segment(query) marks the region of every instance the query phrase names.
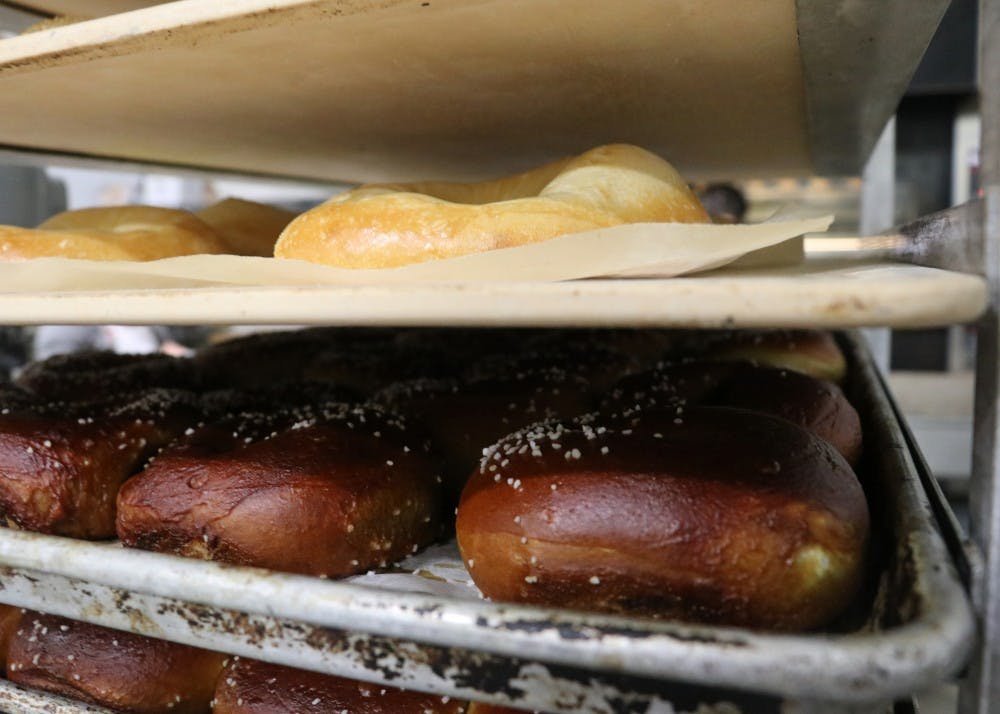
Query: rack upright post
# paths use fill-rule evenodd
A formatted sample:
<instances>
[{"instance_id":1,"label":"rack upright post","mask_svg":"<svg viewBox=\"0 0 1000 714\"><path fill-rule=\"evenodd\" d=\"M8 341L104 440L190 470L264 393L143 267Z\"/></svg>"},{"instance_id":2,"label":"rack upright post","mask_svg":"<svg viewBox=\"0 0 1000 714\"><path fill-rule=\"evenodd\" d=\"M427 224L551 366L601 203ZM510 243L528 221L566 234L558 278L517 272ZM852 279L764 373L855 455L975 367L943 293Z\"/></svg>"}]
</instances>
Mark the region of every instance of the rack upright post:
<instances>
[{"instance_id":1,"label":"rack upright post","mask_svg":"<svg viewBox=\"0 0 1000 714\"><path fill-rule=\"evenodd\" d=\"M984 272L990 283L990 306L979 322L978 336L972 478L970 489L971 534L983 557L984 566L972 583L974 604L979 618L979 640L960 699L960 710L963 714L1000 712L1000 421L997 416L1000 409L1000 0L981 0L979 22L979 86L982 127L980 164L981 168Z\"/></svg>"}]
</instances>

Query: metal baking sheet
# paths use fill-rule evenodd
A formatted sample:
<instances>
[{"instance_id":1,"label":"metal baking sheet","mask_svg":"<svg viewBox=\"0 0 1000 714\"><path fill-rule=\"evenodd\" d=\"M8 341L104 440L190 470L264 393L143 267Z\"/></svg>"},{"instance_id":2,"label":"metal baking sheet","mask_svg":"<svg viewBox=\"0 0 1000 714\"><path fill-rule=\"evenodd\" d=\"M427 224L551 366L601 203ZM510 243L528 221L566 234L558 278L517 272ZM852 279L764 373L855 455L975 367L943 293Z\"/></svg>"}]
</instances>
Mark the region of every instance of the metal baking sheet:
<instances>
[{"instance_id":1,"label":"metal baking sheet","mask_svg":"<svg viewBox=\"0 0 1000 714\"><path fill-rule=\"evenodd\" d=\"M7 714L114 714L110 710L67 699L44 692L20 687L8 681L0 679L0 710Z\"/></svg>"},{"instance_id":2,"label":"metal baking sheet","mask_svg":"<svg viewBox=\"0 0 1000 714\"><path fill-rule=\"evenodd\" d=\"M864 471L875 523L881 523L886 534L871 555L879 565L865 622L847 632L789 635L597 615L387 589L353 582L334 582L122 549L116 544L97 544L0 529L0 601L196 645L299 667L468 698L477 698L547 711L597 713L696 711L698 706L735 707L718 711L846 712L877 711L890 701L947 678L964 664L975 634L970 606L938 533L903 435L870 361L855 338L845 341L853 370L848 392L864 418L868 447Z\"/></svg>"}]
</instances>

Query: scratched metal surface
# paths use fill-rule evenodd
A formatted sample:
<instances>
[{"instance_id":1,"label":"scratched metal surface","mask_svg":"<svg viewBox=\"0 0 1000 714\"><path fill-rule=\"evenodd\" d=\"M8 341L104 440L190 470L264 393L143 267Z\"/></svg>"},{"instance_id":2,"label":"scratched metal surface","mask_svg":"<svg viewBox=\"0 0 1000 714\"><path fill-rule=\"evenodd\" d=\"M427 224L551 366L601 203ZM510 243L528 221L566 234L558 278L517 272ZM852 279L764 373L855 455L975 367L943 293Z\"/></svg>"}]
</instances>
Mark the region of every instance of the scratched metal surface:
<instances>
[{"instance_id":1,"label":"scratched metal surface","mask_svg":"<svg viewBox=\"0 0 1000 714\"><path fill-rule=\"evenodd\" d=\"M885 535L871 543L872 575L867 594L834 631L817 634L782 635L509 605L379 589L369 586L260 571L9 530L0 529L0 601L232 653L389 684L555 712L654 714L694 711L743 712L883 712L885 702L943 680L963 666L974 638L970 607L941 540L902 434L866 354L853 336L845 339L854 374L847 390L866 420L867 460L859 470L869 494L874 519Z\"/></svg>"},{"instance_id":2,"label":"scratched metal surface","mask_svg":"<svg viewBox=\"0 0 1000 714\"><path fill-rule=\"evenodd\" d=\"M7 681L0 679L0 710L6 714L114 714L109 710L77 702L43 692L22 688Z\"/></svg>"},{"instance_id":3,"label":"scratched metal surface","mask_svg":"<svg viewBox=\"0 0 1000 714\"><path fill-rule=\"evenodd\" d=\"M842 260L867 261L896 261L982 275L984 268L983 247L984 199L975 198L965 203L926 215L878 235L857 238L813 236L805 239L805 250L812 258L833 257Z\"/></svg>"}]
</instances>

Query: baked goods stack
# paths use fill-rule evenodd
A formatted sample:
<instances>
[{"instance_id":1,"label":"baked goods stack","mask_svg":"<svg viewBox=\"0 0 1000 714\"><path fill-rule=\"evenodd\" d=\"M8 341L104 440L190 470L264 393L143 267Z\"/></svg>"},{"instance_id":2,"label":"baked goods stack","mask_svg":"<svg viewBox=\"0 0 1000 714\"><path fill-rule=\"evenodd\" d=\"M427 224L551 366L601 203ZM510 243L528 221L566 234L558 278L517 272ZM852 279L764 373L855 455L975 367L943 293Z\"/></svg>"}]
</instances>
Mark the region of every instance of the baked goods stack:
<instances>
[{"instance_id":1,"label":"baked goods stack","mask_svg":"<svg viewBox=\"0 0 1000 714\"><path fill-rule=\"evenodd\" d=\"M82 539L118 539L124 547L331 579L386 570L433 544L451 541L479 594L495 601L778 631L808 631L831 627L861 589L869 534L867 499L854 470L863 455L860 418L837 384L846 378L845 359L831 335L812 331L751 333L636 330L320 329L254 335L208 347L189 358L93 354L59 356L27 367L15 384L0 388L0 513L10 527ZM199 254L294 258L346 268L388 268L539 242L564 234L640 222L708 222L709 216L671 165L638 147L611 144L507 178L476 184L426 183L361 186L300 215L231 198L196 213L147 207L89 209L59 214L34 229L0 228L0 259L56 257L138 261ZM313 711L462 712L464 703L260 663L54 617L9 611L7 675L15 681L124 711L241 712Z\"/></svg>"},{"instance_id":2,"label":"baked goods stack","mask_svg":"<svg viewBox=\"0 0 1000 714\"><path fill-rule=\"evenodd\" d=\"M851 605L864 579L869 520L866 497L854 470L862 456L861 421L837 383L849 378L843 354L831 335L817 331L683 332L645 330L320 329L254 335L208 347L190 358L98 354L62 356L34 364L0 395L0 512L11 527L89 539L119 538L123 546L330 578L386 569L429 545L456 536L462 560L482 594L498 601L781 631L827 629ZM310 711L303 694L285 697L271 681L273 666L231 659L214 687L225 656L32 614L20 618L7 670L11 679L127 711L206 711L214 695L216 711ZM384 688L291 671L287 693L318 692L307 701L339 702ZM137 693L100 677L132 660L152 685ZM169 673L185 671L171 657L198 667L201 684L181 690ZM460 711L458 703L412 694L429 711ZM48 636L74 659L61 662L39 649ZM269 695L300 703L284 709L267 703ZM385 710L338 706L349 711L408 711L401 702ZM159 704L140 704L135 697L156 694Z\"/></svg>"}]
</instances>

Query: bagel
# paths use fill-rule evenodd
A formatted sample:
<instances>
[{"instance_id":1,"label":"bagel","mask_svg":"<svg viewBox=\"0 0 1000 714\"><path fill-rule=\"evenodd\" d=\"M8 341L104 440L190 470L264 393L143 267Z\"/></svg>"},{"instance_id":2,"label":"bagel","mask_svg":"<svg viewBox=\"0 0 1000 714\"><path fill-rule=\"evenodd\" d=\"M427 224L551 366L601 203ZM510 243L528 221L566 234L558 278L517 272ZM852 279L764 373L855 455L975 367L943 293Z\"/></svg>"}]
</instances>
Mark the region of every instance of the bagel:
<instances>
[{"instance_id":1,"label":"bagel","mask_svg":"<svg viewBox=\"0 0 1000 714\"><path fill-rule=\"evenodd\" d=\"M92 208L63 212L52 217L33 229L0 225L0 260L17 261L48 257L100 260L146 261L191 254L215 254L228 252L226 244L214 229L189 212L148 206L123 206L125 207Z\"/></svg>"},{"instance_id":2,"label":"bagel","mask_svg":"<svg viewBox=\"0 0 1000 714\"><path fill-rule=\"evenodd\" d=\"M290 410L270 410L263 414L242 414L194 429L163 450L147 468L129 481L118 492L117 532L125 546L316 576L344 577L397 562L436 541L444 526L439 463L427 444L408 430L403 422L375 408L331 404L320 407L303 406Z\"/></svg>"},{"instance_id":3,"label":"bagel","mask_svg":"<svg viewBox=\"0 0 1000 714\"><path fill-rule=\"evenodd\" d=\"M84 539L106 539L115 535L115 498L121 484L141 469L149 458L204 417L195 394L178 390L147 389L126 394L105 394L92 401L66 402L50 401L11 386L0 391L0 524L30 531Z\"/></svg>"},{"instance_id":4,"label":"bagel","mask_svg":"<svg viewBox=\"0 0 1000 714\"><path fill-rule=\"evenodd\" d=\"M155 388L170 388L196 390L200 387L197 371L193 369L191 360L160 354L129 354L106 351L87 352L83 351L56 355L27 365L13 382L20 387L40 397L53 401L91 401L98 398Z\"/></svg>"},{"instance_id":5,"label":"bagel","mask_svg":"<svg viewBox=\"0 0 1000 714\"><path fill-rule=\"evenodd\" d=\"M691 362L662 365L655 370L625 377L605 396L604 407L606 411L623 411L627 413L651 407L668 407L681 408L695 406L729 407L761 412L787 420L813 433L833 445L852 466L856 466L861 457L863 437L859 415L838 386L796 371L758 365L747 362Z\"/></svg>"},{"instance_id":6,"label":"bagel","mask_svg":"<svg viewBox=\"0 0 1000 714\"><path fill-rule=\"evenodd\" d=\"M62 27L82 22L88 19L80 16L63 14L44 19L31 25L23 30L20 34L29 34L53 29L58 27Z\"/></svg>"},{"instance_id":7,"label":"bagel","mask_svg":"<svg viewBox=\"0 0 1000 714\"><path fill-rule=\"evenodd\" d=\"M847 371L846 359L832 334L826 331L802 329L779 329L775 330L749 331L741 330L715 332L704 335L699 334L693 339L698 345L688 344L688 350L703 360L726 361L745 361L794 371L839 384L844 381Z\"/></svg>"},{"instance_id":8,"label":"bagel","mask_svg":"<svg viewBox=\"0 0 1000 714\"><path fill-rule=\"evenodd\" d=\"M680 415L645 409L626 423L583 419L538 424L508 436L486 450L480 466L465 486L457 514L457 540L462 557L481 593L494 600L784 631L809 630L827 625L850 604L860 585L870 527L865 495L852 469L828 443L787 421L760 413L720 408L695 408Z\"/></svg>"},{"instance_id":9,"label":"bagel","mask_svg":"<svg viewBox=\"0 0 1000 714\"><path fill-rule=\"evenodd\" d=\"M118 711L139 714L209 714L216 682L226 660L226 655L197 648L37 612L24 613L10 641L7 676L14 683Z\"/></svg>"},{"instance_id":10,"label":"bagel","mask_svg":"<svg viewBox=\"0 0 1000 714\"><path fill-rule=\"evenodd\" d=\"M283 229L297 214L268 205L234 198L227 198L196 212L197 217L216 230L229 245L229 251L235 255L269 257L273 255L275 242Z\"/></svg>"},{"instance_id":11,"label":"bagel","mask_svg":"<svg viewBox=\"0 0 1000 714\"><path fill-rule=\"evenodd\" d=\"M465 714L467 706L465 702L445 696L429 694L291 668L234 656L229 662L217 682L213 704L213 714L300 714L305 712L330 713L350 712L354 714Z\"/></svg>"},{"instance_id":12,"label":"bagel","mask_svg":"<svg viewBox=\"0 0 1000 714\"><path fill-rule=\"evenodd\" d=\"M577 157L558 161L515 176L479 183L422 182L407 184L367 185L337 196L293 220L283 231L275 247L275 257L299 259L345 268L385 268L543 241L564 234L636 222L709 222L709 216L676 171L664 160L640 148L627 145L610 145L595 148Z\"/></svg>"},{"instance_id":13,"label":"bagel","mask_svg":"<svg viewBox=\"0 0 1000 714\"><path fill-rule=\"evenodd\" d=\"M829 332L817 330L774 330L754 334L738 333L725 343L717 345L712 349L712 358L726 360L743 359L758 363L792 370L835 383L842 383L846 376L847 369L845 356L838 346L834 337Z\"/></svg>"},{"instance_id":14,"label":"bagel","mask_svg":"<svg viewBox=\"0 0 1000 714\"><path fill-rule=\"evenodd\" d=\"M445 481L449 496L456 504L470 473L478 463L484 448L510 432L540 420L561 417L570 417L589 410L593 396L585 379L557 368L487 373L470 379L421 379L399 382L376 393L374 400L425 428L446 460Z\"/></svg>"},{"instance_id":15,"label":"bagel","mask_svg":"<svg viewBox=\"0 0 1000 714\"><path fill-rule=\"evenodd\" d=\"M24 611L17 607L8 605L0 605L0 672L6 670L9 649L11 640L19 625Z\"/></svg>"}]
</instances>

